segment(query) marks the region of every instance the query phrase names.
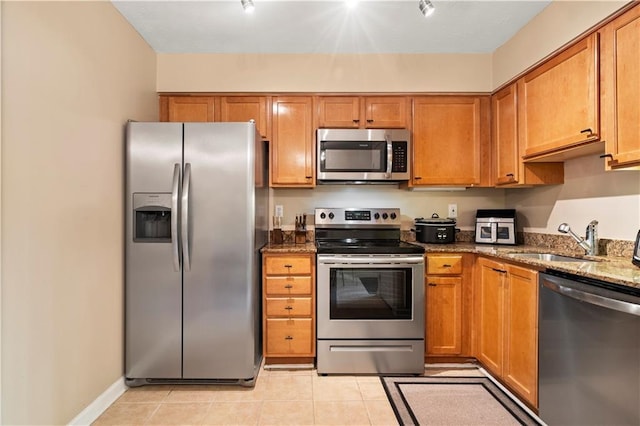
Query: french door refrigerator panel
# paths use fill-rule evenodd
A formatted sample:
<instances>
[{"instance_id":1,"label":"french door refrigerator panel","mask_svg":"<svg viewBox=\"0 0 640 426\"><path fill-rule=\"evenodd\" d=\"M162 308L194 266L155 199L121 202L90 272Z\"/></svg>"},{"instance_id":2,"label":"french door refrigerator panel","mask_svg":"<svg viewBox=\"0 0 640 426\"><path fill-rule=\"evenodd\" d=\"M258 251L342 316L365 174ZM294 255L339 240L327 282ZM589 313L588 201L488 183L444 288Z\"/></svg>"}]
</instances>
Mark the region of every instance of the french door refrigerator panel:
<instances>
[{"instance_id":1,"label":"french door refrigerator panel","mask_svg":"<svg viewBox=\"0 0 640 426\"><path fill-rule=\"evenodd\" d=\"M148 201L152 197L171 196L175 181L174 172L180 173L182 158L182 125L178 123L129 123L127 127L126 198L126 303L125 340L126 377L141 378L180 378L182 365L182 271L174 266L174 255L172 251L177 236L172 233L170 241L159 242L153 241L133 241L136 214L134 210L134 198L149 196ZM176 219L177 211L171 209L171 217ZM157 203L149 202L151 208Z\"/></svg>"},{"instance_id":2,"label":"french door refrigerator panel","mask_svg":"<svg viewBox=\"0 0 640 426\"><path fill-rule=\"evenodd\" d=\"M183 248L184 270L183 289L184 317L183 340L183 378L253 378L255 349L253 344L257 332L251 311L257 311L256 273L254 261L254 161L255 127L230 123L217 124L212 132L210 124L190 123L184 125L184 153L185 173L182 200L183 205L182 230L188 229L188 242ZM184 214L184 204L188 202L188 220Z\"/></svg>"}]
</instances>

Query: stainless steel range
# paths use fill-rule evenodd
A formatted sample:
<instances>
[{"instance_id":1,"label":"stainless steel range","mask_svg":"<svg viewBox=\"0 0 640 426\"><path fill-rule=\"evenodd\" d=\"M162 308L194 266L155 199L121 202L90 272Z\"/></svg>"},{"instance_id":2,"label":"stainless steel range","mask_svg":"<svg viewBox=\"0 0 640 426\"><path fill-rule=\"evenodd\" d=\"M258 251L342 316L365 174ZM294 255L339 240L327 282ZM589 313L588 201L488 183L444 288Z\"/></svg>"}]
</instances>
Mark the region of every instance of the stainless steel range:
<instances>
[{"instance_id":1,"label":"stainless steel range","mask_svg":"<svg viewBox=\"0 0 640 426\"><path fill-rule=\"evenodd\" d=\"M424 247L400 241L400 210L391 208L317 208L315 212L317 259L317 368L318 374L422 374L424 370Z\"/></svg>"}]
</instances>

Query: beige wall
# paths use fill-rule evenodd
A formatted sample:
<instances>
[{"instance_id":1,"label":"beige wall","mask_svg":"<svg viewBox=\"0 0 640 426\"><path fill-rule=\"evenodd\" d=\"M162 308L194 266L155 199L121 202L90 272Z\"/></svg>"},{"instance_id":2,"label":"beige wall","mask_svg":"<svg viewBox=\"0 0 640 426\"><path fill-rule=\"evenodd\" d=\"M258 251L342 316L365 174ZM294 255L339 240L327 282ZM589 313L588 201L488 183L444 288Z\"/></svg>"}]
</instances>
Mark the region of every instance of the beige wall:
<instances>
[{"instance_id":1,"label":"beige wall","mask_svg":"<svg viewBox=\"0 0 640 426\"><path fill-rule=\"evenodd\" d=\"M279 54L266 55L254 54L158 54L158 92L339 92L487 92L491 91L491 54L448 55L444 54L423 55L411 54L399 55L383 54L379 55Z\"/></svg>"},{"instance_id":2,"label":"beige wall","mask_svg":"<svg viewBox=\"0 0 640 426\"><path fill-rule=\"evenodd\" d=\"M549 55L562 46L580 35L625 5L628 1L609 0L597 1L555 0L503 45L493 53L492 66L493 73L492 90L498 87Z\"/></svg>"},{"instance_id":3,"label":"beige wall","mask_svg":"<svg viewBox=\"0 0 640 426\"><path fill-rule=\"evenodd\" d=\"M127 119L157 120L155 88L156 55L109 2L2 2L2 271L2 424L65 424L123 375L123 146L124 124Z\"/></svg>"}]
</instances>

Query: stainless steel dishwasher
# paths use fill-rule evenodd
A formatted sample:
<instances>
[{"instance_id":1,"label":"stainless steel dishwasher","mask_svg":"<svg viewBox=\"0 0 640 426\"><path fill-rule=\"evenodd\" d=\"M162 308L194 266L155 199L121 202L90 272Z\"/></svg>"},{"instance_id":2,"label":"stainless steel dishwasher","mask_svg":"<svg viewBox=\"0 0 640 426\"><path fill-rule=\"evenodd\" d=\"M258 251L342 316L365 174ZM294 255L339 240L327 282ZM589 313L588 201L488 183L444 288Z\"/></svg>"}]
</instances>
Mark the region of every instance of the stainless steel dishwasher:
<instances>
[{"instance_id":1,"label":"stainless steel dishwasher","mask_svg":"<svg viewBox=\"0 0 640 426\"><path fill-rule=\"evenodd\" d=\"M550 426L561 425L640 425L640 289L615 285L583 277L548 270L539 275L539 417Z\"/></svg>"}]
</instances>

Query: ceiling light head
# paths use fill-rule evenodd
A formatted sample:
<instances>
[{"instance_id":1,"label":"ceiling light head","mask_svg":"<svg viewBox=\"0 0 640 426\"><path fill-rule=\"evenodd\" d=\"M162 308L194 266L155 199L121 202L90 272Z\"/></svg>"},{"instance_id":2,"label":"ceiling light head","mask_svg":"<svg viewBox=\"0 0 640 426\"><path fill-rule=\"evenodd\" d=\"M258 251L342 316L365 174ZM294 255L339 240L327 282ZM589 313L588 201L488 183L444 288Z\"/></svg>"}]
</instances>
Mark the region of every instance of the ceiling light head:
<instances>
[{"instance_id":1,"label":"ceiling light head","mask_svg":"<svg viewBox=\"0 0 640 426\"><path fill-rule=\"evenodd\" d=\"M241 3L245 13L253 13L255 9L255 8L254 4L252 0L241 0Z\"/></svg>"},{"instance_id":2,"label":"ceiling light head","mask_svg":"<svg viewBox=\"0 0 640 426\"><path fill-rule=\"evenodd\" d=\"M430 0L419 0L419 8L422 14L426 17L430 16L434 11L435 9L434 5L432 4Z\"/></svg>"}]
</instances>

